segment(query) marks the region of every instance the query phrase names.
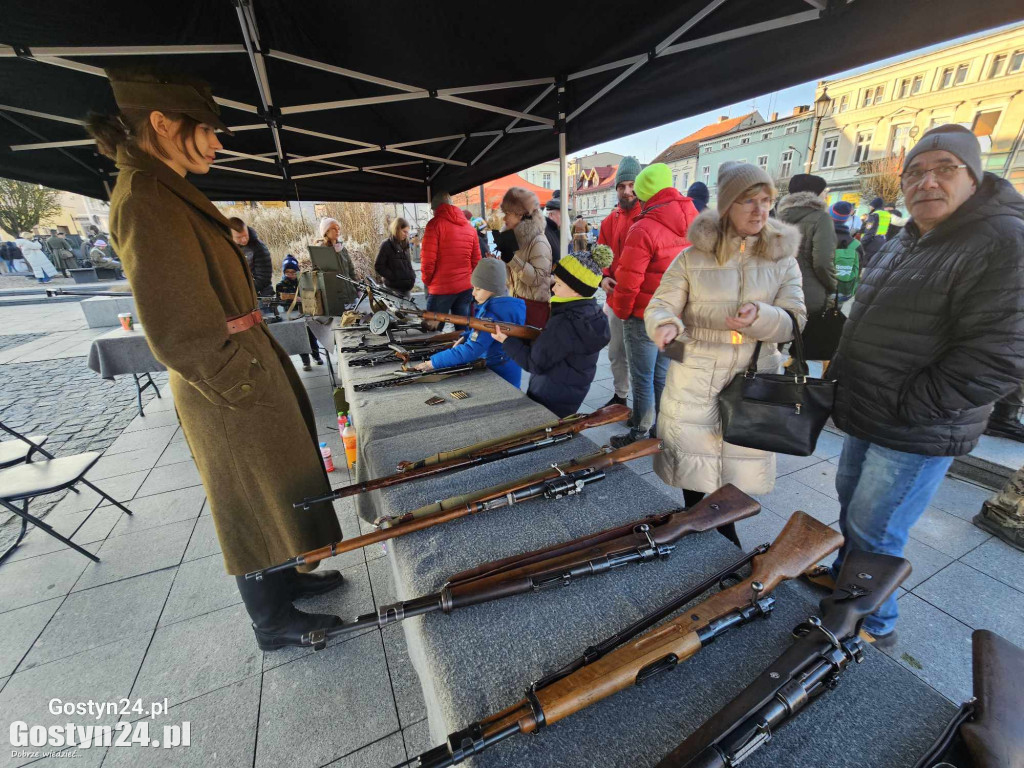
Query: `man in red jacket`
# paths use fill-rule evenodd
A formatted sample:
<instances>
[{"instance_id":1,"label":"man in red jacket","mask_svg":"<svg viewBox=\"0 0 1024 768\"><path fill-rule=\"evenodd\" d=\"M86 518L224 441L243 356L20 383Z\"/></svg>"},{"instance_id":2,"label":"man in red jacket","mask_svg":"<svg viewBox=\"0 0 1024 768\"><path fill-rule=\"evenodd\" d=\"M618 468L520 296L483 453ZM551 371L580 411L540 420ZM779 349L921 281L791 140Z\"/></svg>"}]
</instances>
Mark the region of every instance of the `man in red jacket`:
<instances>
[{"instance_id":1,"label":"man in red jacket","mask_svg":"<svg viewBox=\"0 0 1024 768\"><path fill-rule=\"evenodd\" d=\"M622 250L612 267L615 284L609 303L614 314L623 321L624 343L633 393L633 407L628 421L629 433L611 437L611 444L617 448L643 438L653 431L670 361L647 336L643 318L644 312L666 269L681 251L690 245L686 237L690 225L698 214L691 200L673 187L671 170L664 163L655 163L642 170L635 180L635 192L642 205L641 214L629 229Z\"/></svg>"},{"instance_id":2,"label":"man in red jacket","mask_svg":"<svg viewBox=\"0 0 1024 768\"><path fill-rule=\"evenodd\" d=\"M426 310L467 316L471 315L472 297L471 273L481 258L479 240L476 231L465 217L462 211L453 205L447 192L439 191L433 195L431 203L434 215L425 227L422 238L421 265L422 280L428 292Z\"/></svg>"},{"instance_id":3,"label":"man in red jacket","mask_svg":"<svg viewBox=\"0 0 1024 768\"><path fill-rule=\"evenodd\" d=\"M621 160L616 172L615 183L618 204L601 223L597 243L610 246L613 254L612 264L605 270L601 286L607 296L604 311L609 321L611 340L608 347L608 355L613 378L614 393L612 398L606 405L625 404L629 391L629 375L623 340L623 323L611 310L609 302L616 281L611 277L625 242L627 232L641 211L634 189L635 180L641 169L639 162L635 157L627 156Z\"/></svg>"}]
</instances>

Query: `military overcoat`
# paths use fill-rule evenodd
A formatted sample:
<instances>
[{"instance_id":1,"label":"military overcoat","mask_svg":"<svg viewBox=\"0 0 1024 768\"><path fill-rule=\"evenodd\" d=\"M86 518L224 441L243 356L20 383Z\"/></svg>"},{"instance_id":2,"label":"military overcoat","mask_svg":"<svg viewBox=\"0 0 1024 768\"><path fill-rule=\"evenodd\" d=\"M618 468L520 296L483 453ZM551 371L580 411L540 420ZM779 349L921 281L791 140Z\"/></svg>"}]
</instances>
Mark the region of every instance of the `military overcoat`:
<instances>
[{"instance_id":1,"label":"military overcoat","mask_svg":"<svg viewBox=\"0 0 1024 768\"><path fill-rule=\"evenodd\" d=\"M139 150L122 147L118 154L119 177L111 199L110 218L111 236L133 291L137 312L155 357L167 367L178 416L203 482L228 573L236 576L269 566L341 538L341 531L331 503L309 511L295 510L292 503L330 490L317 445L314 416L308 397L291 361L263 323L233 335L227 332L226 319L253 311L258 302L244 256L232 240L227 220L198 189L161 161Z\"/></svg>"}]
</instances>

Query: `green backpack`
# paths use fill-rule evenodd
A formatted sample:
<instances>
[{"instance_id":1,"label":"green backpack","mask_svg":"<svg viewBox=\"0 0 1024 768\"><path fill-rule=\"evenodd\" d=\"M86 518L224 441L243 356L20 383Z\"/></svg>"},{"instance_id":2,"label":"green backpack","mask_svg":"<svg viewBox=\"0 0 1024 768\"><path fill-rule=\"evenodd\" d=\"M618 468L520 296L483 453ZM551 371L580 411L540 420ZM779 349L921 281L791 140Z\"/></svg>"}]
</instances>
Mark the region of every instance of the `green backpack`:
<instances>
[{"instance_id":1,"label":"green backpack","mask_svg":"<svg viewBox=\"0 0 1024 768\"><path fill-rule=\"evenodd\" d=\"M858 240L851 238L845 248L836 248L835 267L837 275L839 295L848 296L853 296L858 283L860 271L860 253L861 245Z\"/></svg>"}]
</instances>

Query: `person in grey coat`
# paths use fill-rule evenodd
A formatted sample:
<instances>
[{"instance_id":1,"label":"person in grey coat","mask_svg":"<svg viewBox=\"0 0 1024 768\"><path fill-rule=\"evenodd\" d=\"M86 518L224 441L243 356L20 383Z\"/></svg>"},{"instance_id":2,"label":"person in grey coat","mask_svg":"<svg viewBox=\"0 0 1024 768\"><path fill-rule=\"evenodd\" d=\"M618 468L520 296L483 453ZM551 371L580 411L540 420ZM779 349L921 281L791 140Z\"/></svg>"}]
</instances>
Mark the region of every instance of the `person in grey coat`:
<instances>
[{"instance_id":1,"label":"person in grey coat","mask_svg":"<svg viewBox=\"0 0 1024 768\"><path fill-rule=\"evenodd\" d=\"M797 257L803 280L803 290L808 316L822 312L837 289L837 280L834 261L837 242L833 221L822 195L826 187L826 181L821 177L808 174L796 174L790 181L788 194L780 200L778 206L779 218L783 221L797 226L801 234L801 242Z\"/></svg>"}]
</instances>

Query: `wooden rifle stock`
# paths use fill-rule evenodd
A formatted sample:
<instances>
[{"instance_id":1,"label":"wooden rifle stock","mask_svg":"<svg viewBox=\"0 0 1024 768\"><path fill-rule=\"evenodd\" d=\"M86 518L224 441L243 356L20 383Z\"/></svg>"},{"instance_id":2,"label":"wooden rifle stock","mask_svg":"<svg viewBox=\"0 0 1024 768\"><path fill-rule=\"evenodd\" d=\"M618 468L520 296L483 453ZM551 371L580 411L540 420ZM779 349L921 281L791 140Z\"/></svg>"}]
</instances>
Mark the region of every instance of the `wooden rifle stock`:
<instances>
[{"instance_id":1,"label":"wooden rifle stock","mask_svg":"<svg viewBox=\"0 0 1024 768\"><path fill-rule=\"evenodd\" d=\"M659 547L669 547L685 536L714 529L756 515L761 508L759 503L730 484L709 495L691 509L651 516L593 534L538 550L483 564L452 576L444 588L452 608L484 602L502 596L533 590L537 581L569 572L573 567L653 544Z\"/></svg>"},{"instance_id":2,"label":"wooden rifle stock","mask_svg":"<svg viewBox=\"0 0 1024 768\"><path fill-rule=\"evenodd\" d=\"M469 730L480 740L491 743L516 733L529 733L554 723L586 707L688 659L730 626L745 622L768 611L774 599L766 597L782 580L795 578L843 544L840 534L802 512L795 512L768 552L754 558L750 577L717 593L701 603L686 610L684 614L548 685L532 690L528 698L479 722ZM426 759L419 762L422 766L451 765L459 761ZM425 756L442 758L433 750Z\"/></svg>"},{"instance_id":3,"label":"wooden rifle stock","mask_svg":"<svg viewBox=\"0 0 1024 768\"><path fill-rule=\"evenodd\" d=\"M496 325L509 337L530 340L536 339L540 334L542 329L531 326L513 324L500 321L488 320L444 313L424 311L419 314L424 320L438 322L448 322L458 326L467 326L473 329L490 333Z\"/></svg>"},{"instance_id":4,"label":"wooden rifle stock","mask_svg":"<svg viewBox=\"0 0 1024 768\"><path fill-rule=\"evenodd\" d=\"M492 441L488 448L466 452L462 449L451 452L452 458L430 463L418 462L414 463L416 467L387 476L369 480L335 489L332 493L321 497L309 498L295 504L295 508L310 509L313 505L401 484L415 480L486 464L514 454L508 452L524 453L566 440L587 429L625 420L629 414L629 409L623 405L610 405L586 415L578 415L561 420L554 426L543 426L534 430Z\"/></svg>"},{"instance_id":5,"label":"wooden rifle stock","mask_svg":"<svg viewBox=\"0 0 1024 768\"><path fill-rule=\"evenodd\" d=\"M301 565L316 563L327 558L483 511L488 508L488 503L511 498L515 492L542 483L556 480L568 474L589 470L598 473L617 464L659 452L662 444L656 438L639 441L613 451L604 451L554 467L524 478L479 492L446 500L394 518L381 518L377 520L380 530L338 542L301 554L286 562L246 574L247 579L261 580L264 575L281 571Z\"/></svg>"}]
</instances>

